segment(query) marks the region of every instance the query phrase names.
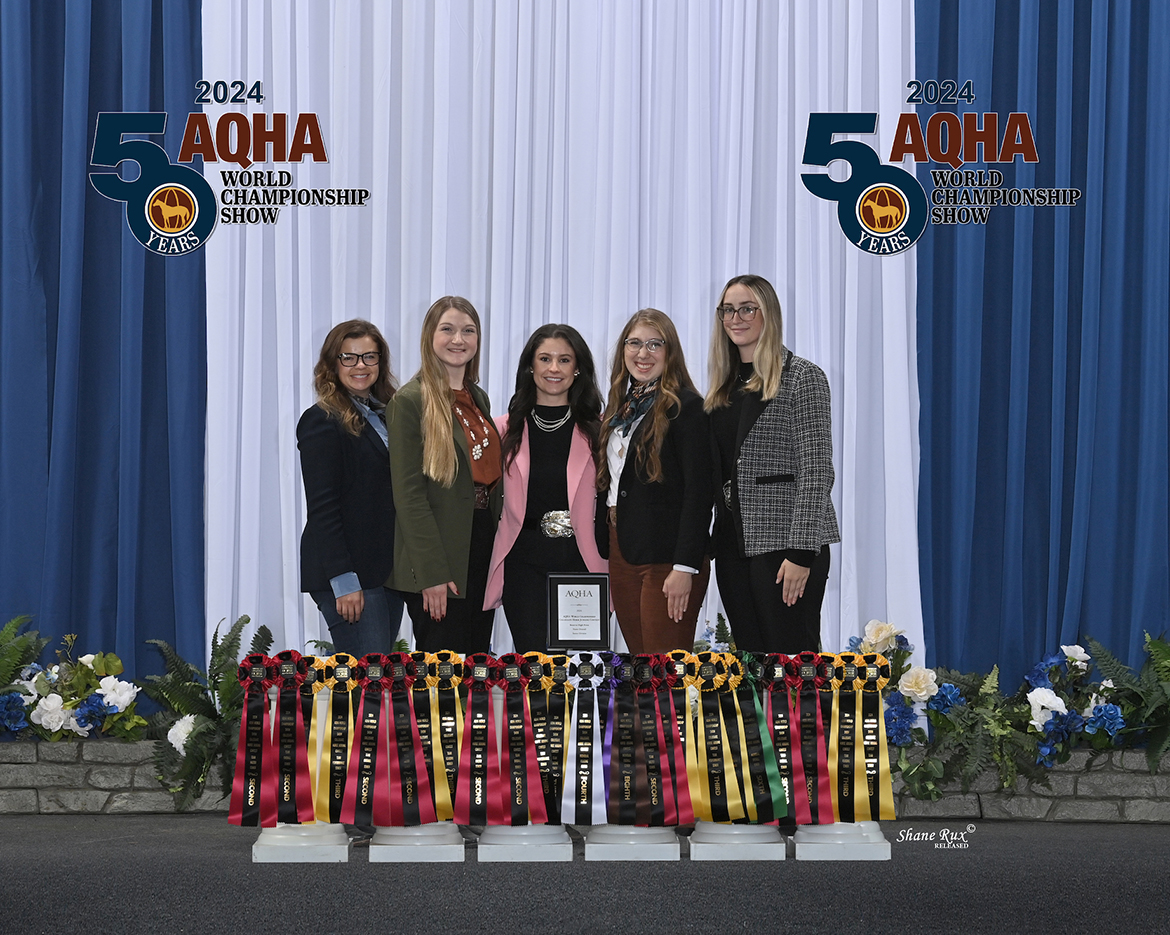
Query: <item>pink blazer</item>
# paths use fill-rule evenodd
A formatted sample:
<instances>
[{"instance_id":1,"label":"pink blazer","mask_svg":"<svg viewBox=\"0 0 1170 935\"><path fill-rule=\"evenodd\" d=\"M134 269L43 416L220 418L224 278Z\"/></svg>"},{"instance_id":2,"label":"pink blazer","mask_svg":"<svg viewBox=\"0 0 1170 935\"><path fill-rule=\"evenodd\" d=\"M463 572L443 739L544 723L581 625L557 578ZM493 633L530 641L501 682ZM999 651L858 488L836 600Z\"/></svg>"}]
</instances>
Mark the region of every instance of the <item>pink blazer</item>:
<instances>
[{"instance_id":1,"label":"pink blazer","mask_svg":"<svg viewBox=\"0 0 1170 935\"><path fill-rule=\"evenodd\" d=\"M494 542L484 605L485 610L497 608L502 602L504 575L504 560L514 544L522 527L527 507L527 489L530 465L528 428L526 424L516 457L503 476L503 507ZM567 466L567 487L570 497L569 511L577 545L585 565L590 572L607 573L609 563L599 555L594 532L596 493L596 470L590 451L588 437L575 426ZM496 420L498 431L501 437L506 433L508 420L505 414Z\"/></svg>"}]
</instances>

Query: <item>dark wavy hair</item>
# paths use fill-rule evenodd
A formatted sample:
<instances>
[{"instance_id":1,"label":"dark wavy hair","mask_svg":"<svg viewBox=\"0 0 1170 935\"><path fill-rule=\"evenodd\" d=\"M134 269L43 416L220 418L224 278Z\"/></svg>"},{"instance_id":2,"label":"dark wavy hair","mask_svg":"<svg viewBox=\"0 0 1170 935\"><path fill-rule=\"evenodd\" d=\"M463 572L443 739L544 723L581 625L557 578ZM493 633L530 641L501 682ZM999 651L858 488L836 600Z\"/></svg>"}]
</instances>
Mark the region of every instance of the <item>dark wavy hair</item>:
<instances>
[{"instance_id":1,"label":"dark wavy hair","mask_svg":"<svg viewBox=\"0 0 1170 935\"><path fill-rule=\"evenodd\" d=\"M517 370L515 391L508 405L508 428L501 440L502 452L505 468L513 462L520 445L526 420L536 403L536 388L533 375L533 363L541 344L548 340L561 339L568 343L575 356L577 374L567 396L574 421L588 437L595 466L599 461L602 400L597 386L594 362L590 349L578 331L567 324L545 324L534 331L521 353Z\"/></svg>"},{"instance_id":2,"label":"dark wavy hair","mask_svg":"<svg viewBox=\"0 0 1170 935\"><path fill-rule=\"evenodd\" d=\"M338 422L353 436L361 435L363 419L351 401L348 390L341 384L338 374L339 360L342 345L346 340L367 337L373 339L381 355L378 378L370 388L370 395L382 403L388 403L396 391L397 384L391 369L391 359L388 345L378 328L370 322L362 319L353 319L334 326L324 340L318 361L314 368L314 387L318 396L317 405Z\"/></svg>"}]
</instances>

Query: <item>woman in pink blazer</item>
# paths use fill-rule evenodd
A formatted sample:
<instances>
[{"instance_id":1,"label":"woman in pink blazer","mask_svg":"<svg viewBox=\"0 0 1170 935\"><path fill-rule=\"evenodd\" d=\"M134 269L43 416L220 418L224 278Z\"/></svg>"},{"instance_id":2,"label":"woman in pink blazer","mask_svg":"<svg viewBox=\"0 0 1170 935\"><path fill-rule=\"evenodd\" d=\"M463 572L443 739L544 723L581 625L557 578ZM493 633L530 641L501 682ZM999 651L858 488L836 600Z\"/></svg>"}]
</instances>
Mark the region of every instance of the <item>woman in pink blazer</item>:
<instances>
[{"instance_id":1,"label":"woman in pink blazer","mask_svg":"<svg viewBox=\"0 0 1170 935\"><path fill-rule=\"evenodd\" d=\"M521 354L514 393L506 416L498 421L504 467L503 484L503 510L494 542L484 608L504 607L517 652L547 650L547 573L606 572L607 564L599 552L596 537L596 483L599 449L601 398L596 384L593 358L581 335L569 325L549 324L536 329Z\"/></svg>"}]
</instances>

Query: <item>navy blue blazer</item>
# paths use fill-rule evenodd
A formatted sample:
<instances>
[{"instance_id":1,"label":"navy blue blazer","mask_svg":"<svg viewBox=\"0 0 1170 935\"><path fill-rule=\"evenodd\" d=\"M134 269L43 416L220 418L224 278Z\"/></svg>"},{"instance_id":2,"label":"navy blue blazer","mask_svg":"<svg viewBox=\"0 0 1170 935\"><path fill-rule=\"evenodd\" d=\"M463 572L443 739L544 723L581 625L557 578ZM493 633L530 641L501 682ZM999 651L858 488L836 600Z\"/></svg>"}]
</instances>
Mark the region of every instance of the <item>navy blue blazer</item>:
<instances>
[{"instance_id":1,"label":"navy blue blazer","mask_svg":"<svg viewBox=\"0 0 1170 935\"><path fill-rule=\"evenodd\" d=\"M356 572L363 590L383 585L393 567L395 515L388 451L376 430L364 420L361 435L353 436L316 404L304 412L296 428L307 504L307 520L301 539L301 591L331 590L330 579L348 572Z\"/></svg>"}]
</instances>

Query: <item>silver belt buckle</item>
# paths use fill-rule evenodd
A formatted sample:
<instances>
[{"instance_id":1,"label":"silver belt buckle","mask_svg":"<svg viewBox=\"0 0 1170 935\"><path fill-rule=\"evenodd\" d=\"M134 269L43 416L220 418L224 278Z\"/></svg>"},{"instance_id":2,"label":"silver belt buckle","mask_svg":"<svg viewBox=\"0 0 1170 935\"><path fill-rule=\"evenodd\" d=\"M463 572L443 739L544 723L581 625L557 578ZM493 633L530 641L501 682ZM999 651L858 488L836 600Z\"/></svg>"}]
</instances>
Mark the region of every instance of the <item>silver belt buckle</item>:
<instances>
[{"instance_id":1,"label":"silver belt buckle","mask_svg":"<svg viewBox=\"0 0 1170 935\"><path fill-rule=\"evenodd\" d=\"M540 527L543 535L549 538L568 538L574 535L569 510L564 510L547 511L541 519Z\"/></svg>"}]
</instances>

